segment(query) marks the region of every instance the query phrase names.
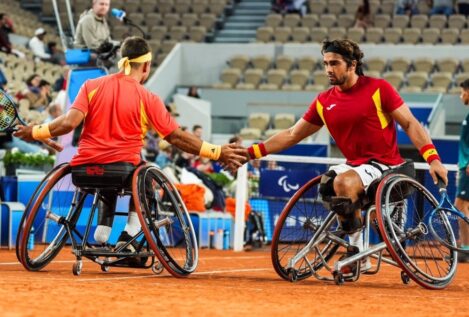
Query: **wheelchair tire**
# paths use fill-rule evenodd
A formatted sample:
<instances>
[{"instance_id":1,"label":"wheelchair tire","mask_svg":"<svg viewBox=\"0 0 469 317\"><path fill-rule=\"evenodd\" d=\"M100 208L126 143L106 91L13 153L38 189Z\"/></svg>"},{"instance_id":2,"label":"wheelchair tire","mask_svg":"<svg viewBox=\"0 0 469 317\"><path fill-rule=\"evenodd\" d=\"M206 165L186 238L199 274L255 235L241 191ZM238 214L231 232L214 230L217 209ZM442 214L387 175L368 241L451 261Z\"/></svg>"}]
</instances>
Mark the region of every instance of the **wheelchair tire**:
<instances>
[{"instance_id":1,"label":"wheelchair tire","mask_svg":"<svg viewBox=\"0 0 469 317\"><path fill-rule=\"evenodd\" d=\"M405 274L424 288L433 289L441 289L446 287L454 277L457 265L457 252L450 250L440 242L434 238L429 229L429 215L438 203L434 196L422 185L412 178L399 174L390 174L381 180L376 193L376 205L379 228L382 236L392 257L399 265ZM447 228L448 236L448 241L454 241L454 234L451 227Z\"/></svg>"},{"instance_id":2,"label":"wheelchair tire","mask_svg":"<svg viewBox=\"0 0 469 317\"><path fill-rule=\"evenodd\" d=\"M16 248L16 254L22 264L27 270L34 271L40 270L52 261L64 246L68 238L68 234L64 225L55 221L50 217L46 216L49 212L56 217L63 217L73 228L78 218L85 198L84 194L78 201L75 208L70 205L71 199L69 192L74 192L74 188L71 182L71 169L67 162L54 168L44 179L35 191L28 204L21 220L18 232Z\"/></svg>"},{"instance_id":3,"label":"wheelchair tire","mask_svg":"<svg viewBox=\"0 0 469 317\"><path fill-rule=\"evenodd\" d=\"M287 267L289 260L305 247L311 239L318 228L329 213L318 199L318 192L321 176L318 176L301 187L292 197L285 206L277 221L272 239L271 254L271 259L275 270L280 277L288 281L294 276L296 281L302 280L309 277L324 266L323 258L326 262L330 260L340 245L326 238L312 251L307 256L309 263L303 258L292 268ZM330 229L334 226L338 225L338 221L334 221Z\"/></svg>"},{"instance_id":4,"label":"wheelchair tire","mask_svg":"<svg viewBox=\"0 0 469 317\"><path fill-rule=\"evenodd\" d=\"M175 277L186 277L196 269L198 261L198 248L194 229L188 212L176 188L160 169L153 165L147 164L138 167L133 176L132 191L136 209L143 231L150 247L156 255L166 270Z\"/></svg>"}]
</instances>

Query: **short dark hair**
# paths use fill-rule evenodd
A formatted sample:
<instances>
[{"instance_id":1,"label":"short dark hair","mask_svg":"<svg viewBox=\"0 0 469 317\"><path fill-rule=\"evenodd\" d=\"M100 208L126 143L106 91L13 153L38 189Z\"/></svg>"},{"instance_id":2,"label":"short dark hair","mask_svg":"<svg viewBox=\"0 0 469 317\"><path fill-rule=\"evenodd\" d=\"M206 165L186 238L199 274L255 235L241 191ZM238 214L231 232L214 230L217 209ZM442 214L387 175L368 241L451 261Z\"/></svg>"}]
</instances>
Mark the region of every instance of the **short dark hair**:
<instances>
[{"instance_id":1,"label":"short dark hair","mask_svg":"<svg viewBox=\"0 0 469 317\"><path fill-rule=\"evenodd\" d=\"M39 87L49 86L51 85L50 82L46 81L48 80L41 79L39 85Z\"/></svg>"},{"instance_id":2,"label":"short dark hair","mask_svg":"<svg viewBox=\"0 0 469 317\"><path fill-rule=\"evenodd\" d=\"M132 36L125 39L121 47L121 53L122 57L128 57L128 59L133 59L148 53L151 49L147 41L141 37L136 36ZM130 63L132 67L138 67L139 63Z\"/></svg>"},{"instance_id":3,"label":"short dark hair","mask_svg":"<svg viewBox=\"0 0 469 317\"><path fill-rule=\"evenodd\" d=\"M469 90L469 79L467 79L465 80L460 83L460 87L464 89L465 90Z\"/></svg>"},{"instance_id":4,"label":"short dark hair","mask_svg":"<svg viewBox=\"0 0 469 317\"><path fill-rule=\"evenodd\" d=\"M192 129L193 132L200 128L202 128L202 126L197 124L195 124Z\"/></svg>"},{"instance_id":5,"label":"short dark hair","mask_svg":"<svg viewBox=\"0 0 469 317\"><path fill-rule=\"evenodd\" d=\"M352 62L355 60L357 62L356 67L355 73L359 75L363 75L363 69L362 69L364 54L356 42L346 39L341 40L323 41L321 52L323 56L325 52L333 52L341 55L347 64L348 67L352 66Z\"/></svg>"},{"instance_id":6,"label":"short dark hair","mask_svg":"<svg viewBox=\"0 0 469 317\"><path fill-rule=\"evenodd\" d=\"M0 20L2 20L4 16L8 15L5 13L0 13Z\"/></svg>"},{"instance_id":7,"label":"short dark hair","mask_svg":"<svg viewBox=\"0 0 469 317\"><path fill-rule=\"evenodd\" d=\"M26 84L29 86L33 85L32 84L32 81L34 78L39 76L40 77L38 74L33 74L29 76L26 80Z\"/></svg>"}]
</instances>

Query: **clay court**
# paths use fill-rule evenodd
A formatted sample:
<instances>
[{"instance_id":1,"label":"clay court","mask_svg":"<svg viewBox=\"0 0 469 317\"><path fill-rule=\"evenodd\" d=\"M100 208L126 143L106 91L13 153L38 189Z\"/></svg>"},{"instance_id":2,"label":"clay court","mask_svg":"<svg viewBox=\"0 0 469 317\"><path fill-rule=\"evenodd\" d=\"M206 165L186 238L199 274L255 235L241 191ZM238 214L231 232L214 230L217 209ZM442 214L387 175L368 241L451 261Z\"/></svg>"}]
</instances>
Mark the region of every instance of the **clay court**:
<instances>
[{"instance_id":1,"label":"clay court","mask_svg":"<svg viewBox=\"0 0 469 317\"><path fill-rule=\"evenodd\" d=\"M438 291L425 290L414 283L403 285L400 279L400 270L385 264L377 275L362 276L358 282L337 286L332 282L322 282L312 278L296 283L281 281L272 268L269 249L260 251L235 253L231 251L201 250L198 270L187 279L177 279L164 272L158 276L147 270L113 268L107 273L102 272L98 265L85 260L82 274L77 277L72 274L73 256L65 249L58 258L42 272L28 272L19 264L13 251L0 250L0 316L145 316L149 315L168 316L278 316L282 315L335 316L341 315L356 316L467 316L469 312L467 293L469 289L469 264L460 264L455 278L448 288Z\"/></svg>"}]
</instances>

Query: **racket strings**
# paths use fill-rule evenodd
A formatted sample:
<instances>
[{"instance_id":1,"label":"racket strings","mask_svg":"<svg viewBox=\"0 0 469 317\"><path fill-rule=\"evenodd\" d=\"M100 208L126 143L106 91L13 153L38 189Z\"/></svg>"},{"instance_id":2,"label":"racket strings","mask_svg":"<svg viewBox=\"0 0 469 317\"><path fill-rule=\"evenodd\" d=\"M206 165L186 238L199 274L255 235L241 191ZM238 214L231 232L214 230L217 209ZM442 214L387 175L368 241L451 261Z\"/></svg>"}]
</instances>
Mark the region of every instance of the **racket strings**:
<instances>
[{"instance_id":1,"label":"racket strings","mask_svg":"<svg viewBox=\"0 0 469 317\"><path fill-rule=\"evenodd\" d=\"M5 130L11 126L16 117L16 114L14 106L9 99L9 98L6 97L4 93L0 92L0 130Z\"/></svg>"}]
</instances>

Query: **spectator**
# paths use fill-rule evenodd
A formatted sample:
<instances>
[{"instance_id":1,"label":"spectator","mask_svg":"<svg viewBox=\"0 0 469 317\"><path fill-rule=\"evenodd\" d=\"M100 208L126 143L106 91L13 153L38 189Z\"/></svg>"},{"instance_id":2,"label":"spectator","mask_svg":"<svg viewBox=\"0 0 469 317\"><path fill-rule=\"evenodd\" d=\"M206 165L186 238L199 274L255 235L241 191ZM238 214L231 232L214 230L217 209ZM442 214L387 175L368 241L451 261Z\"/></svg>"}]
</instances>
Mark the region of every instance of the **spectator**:
<instances>
[{"instance_id":1,"label":"spectator","mask_svg":"<svg viewBox=\"0 0 469 317\"><path fill-rule=\"evenodd\" d=\"M203 130L202 126L197 124L195 125L194 125L192 129L192 133L199 138L202 138Z\"/></svg>"},{"instance_id":2,"label":"spectator","mask_svg":"<svg viewBox=\"0 0 469 317\"><path fill-rule=\"evenodd\" d=\"M189 89L188 93L187 95L194 98L200 99L200 95L198 93L198 88L195 86L191 86Z\"/></svg>"},{"instance_id":3,"label":"spectator","mask_svg":"<svg viewBox=\"0 0 469 317\"><path fill-rule=\"evenodd\" d=\"M448 16L453 14L453 0L431 0L432 2L432 8L429 14L431 15L440 14L444 14Z\"/></svg>"},{"instance_id":4,"label":"spectator","mask_svg":"<svg viewBox=\"0 0 469 317\"><path fill-rule=\"evenodd\" d=\"M41 79L38 86L39 93L36 93L32 91L28 93L27 93L25 97L30 101L30 109L39 110L37 111L42 111L49 105L52 100L50 93L51 89L51 85L48 81Z\"/></svg>"},{"instance_id":5,"label":"spectator","mask_svg":"<svg viewBox=\"0 0 469 317\"><path fill-rule=\"evenodd\" d=\"M160 150L156 158L156 164L162 169L166 168L168 166L172 163L172 147L170 143L162 139L159 143L159 148Z\"/></svg>"},{"instance_id":6,"label":"spectator","mask_svg":"<svg viewBox=\"0 0 469 317\"><path fill-rule=\"evenodd\" d=\"M398 15L404 15L411 16L416 14L420 14L417 6L418 4L418 0L398 0L396 3L396 7L395 14Z\"/></svg>"},{"instance_id":7,"label":"spectator","mask_svg":"<svg viewBox=\"0 0 469 317\"><path fill-rule=\"evenodd\" d=\"M13 31L12 25L10 21L11 21L5 13L0 13L0 51L2 51L8 54L13 54L21 58L25 58L25 54L13 48L9 38L9 34Z\"/></svg>"},{"instance_id":8,"label":"spectator","mask_svg":"<svg viewBox=\"0 0 469 317\"><path fill-rule=\"evenodd\" d=\"M92 8L81 15L77 25L74 44L76 47L83 48L88 48L92 50L97 50L104 43L111 41L109 25L108 24L106 18L110 8L110 0L92 0Z\"/></svg>"},{"instance_id":9,"label":"spectator","mask_svg":"<svg viewBox=\"0 0 469 317\"><path fill-rule=\"evenodd\" d=\"M44 121L44 123L48 123L59 117L63 112L61 105L53 103L47 108L49 115Z\"/></svg>"},{"instance_id":10,"label":"spectator","mask_svg":"<svg viewBox=\"0 0 469 317\"><path fill-rule=\"evenodd\" d=\"M26 81L27 89L22 93L23 97L27 95L30 92L37 94L41 93L40 92L39 86L41 79L41 77L37 74L32 74Z\"/></svg>"},{"instance_id":11,"label":"spectator","mask_svg":"<svg viewBox=\"0 0 469 317\"><path fill-rule=\"evenodd\" d=\"M43 28L39 28L35 30L35 36L31 38L29 42L28 43L29 48L32 52L35 58L35 61L44 61L51 62L51 60L52 56L48 53L46 51L46 46L44 42L45 34L46 36L46 32Z\"/></svg>"},{"instance_id":12,"label":"spectator","mask_svg":"<svg viewBox=\"0 0 469 317\"><path fill-rule=\"evenodd\" d=\"M458 0L457 3L458 9L458 13L463 15L468 16L469 14L469 0Z\"/></svg>"},{"instance_id":13,"label":"spectator","mask_svg":"<svg viewBox=\"0 0 469 317\"><path fill-rule=\"evenodd\" d=\"M371 14L370 5L369 0L364 0L362 5L359 6L355 15L355 27L364 28L365 28L369 27L373 25Z\"/></svg>"},{"instance_id":14,"label":"spectator","mask_svg":"<svg viewBox=\"0 0 469 317\"><path fill-rule=\"evenodd\" d=\"M56 42L50 41L52 42L48 42L47 47L47 54L48 52L51 56L51 62L55 64L62 65L66 65L64 52L59 49Z\"/></svg>"}]
</instances>

